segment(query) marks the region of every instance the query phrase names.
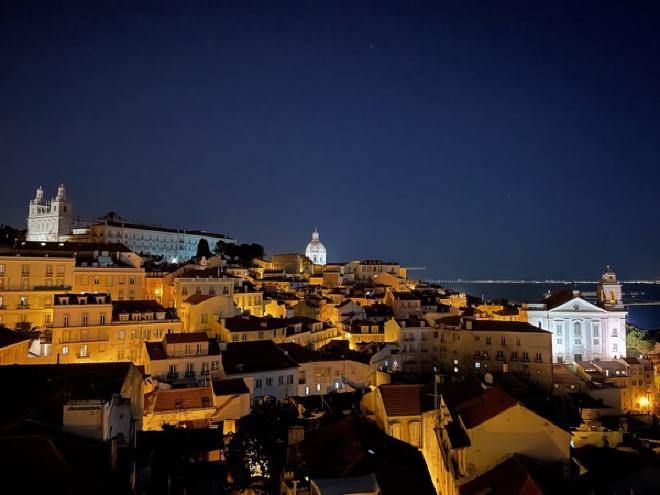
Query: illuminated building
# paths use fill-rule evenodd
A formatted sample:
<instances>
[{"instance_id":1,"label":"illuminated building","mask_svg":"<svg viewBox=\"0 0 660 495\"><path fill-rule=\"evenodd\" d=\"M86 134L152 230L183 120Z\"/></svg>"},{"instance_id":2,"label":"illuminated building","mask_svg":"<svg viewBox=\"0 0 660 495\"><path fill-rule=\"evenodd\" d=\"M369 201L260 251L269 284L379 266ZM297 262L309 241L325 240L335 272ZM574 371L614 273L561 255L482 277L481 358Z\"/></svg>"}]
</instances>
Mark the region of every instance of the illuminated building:
<instances>
[{"instance_id":1,"label":"illuminated building","mask_svg":"<svg viewBox=\"0 0 660 495\"><path fill-rule=\"evenodd\" d=\"M370 356L354 351L334 352L330 350L314 351L295 343L287 343L278 345L299 367L296 381L298 385L295 395L301 396L348 392L369 387L371 371L369 360Z\"/></svg>"},{"instance_id":2,"label":"illuminated building","mask_svg":"<svg viewBox=\"0 0 660 495\"><path fill-rule=\"evenodd\" d=\"M221 360L220 349L215 339L209 339L205 332L191 332L166 334L160 342L145 342L146 353L144 363L146 373L160 382L176 387L203 386L209 384L211 378L220 376L221 370Z\"/></svg>"},{"instance_id":3,"label":"illuminated building","mask_svg":"<svg viewBox=\"0 0 660 495\"><path fill-rule=\"evenodd\" d=\"M598 285L598 304L594 304L581 297L579 291L563 290L554 293L539 304L530 304L526 305L528 323L553 332L553 361L558 363L565 362L577 362L595 360L609 360L626 355L626 312L621 299L621 285L617 280L614 271L607 270L603 275Z\"/></svg>"},{"instance_id":4,"label":"illuminated building","mask_svg":"<svg viewBox=\"0 0 660 495\"><path fill-rule=\"evenodd\" d=\"M27 228L26 241L58 242L71 233L72 225L72 209L71 204L66 196L64 184L58 187L57 196L49 201L44 199L42 186L38 187L35 198L30 201L27 222Z\"/></svg>"},{"instance_id":5,"label":"illuminated building","mask_svg":"<svg viewBox=\"0 0 660 495\"><path fill-rule=\"evenodd\" d=\"M52 362L67 363L129 361L139 365L144 364L144 341L161 341L166 334L182 332L181 322L172 311L151 300L112 301L107 294L81 294L67 293L55 295L53 324L49 331L52 345L46 357Z\"/></svg>"},{"instance_id":6,"label":"illuminated building","mask_svg":"<svg viewBox=\"0 0 660 495\"><path fill-rule=\"evenodd\" d=\"M224 373L226 378L244 378L250 390L252 403L270 399L282 402L288 397L297 395L298 365L286 353L270 340L259 340L246 342L229 342L222 357Z\"/></svg>"},{"instance_id":7,"label":"illuminated building","mask_svg":"<svg viewBox=\"0 0 660 495\"><path fill-rule=\"evenodd\" d=\"M310 259L314 264L321 265L325 265L327 260L327 253L326 249L324 245L320 240L319 233L316 227L312 233L312 237L306 248L305 253L306 257Z\"/></svg>"},{"instance_id":8,"label":"illuminated building","mask_svg":"<svg viewBox=\"0 0 660 495\"><path fill-rule=\"evenodd\" d=\"M449 371L455 367L465 368L478 375L509 373L514 373L549 390L552 386L551 333L525 322L471 319L457 316L447 316L435 320L433 360Z\"/></svg>"},{"instance_id":9,"label":"illuminated building","mask_svg":"<svg viewBox=\"0 0 660 495\"><path fill-rule=\"evenodd\" d=\"M52 256L45 253L7 249L0 252L0 324L10 328L30 329L35 327L40 328L47 326L52 322L53 314L53 297L56 293L72 289L75 258L70 253Z\"/></svg>"},{"instance_id":10,"label":"illuminated building","mask_svg":"<svg viewBox=\"0 0 660 495\"><path fill-rule=\"evenodd\" d=\"M28 352L30 345L30 337L20 332L14 331L1 326L0 327L0 365L19 364L26 363Z\"/></svg>"}]
</instances>

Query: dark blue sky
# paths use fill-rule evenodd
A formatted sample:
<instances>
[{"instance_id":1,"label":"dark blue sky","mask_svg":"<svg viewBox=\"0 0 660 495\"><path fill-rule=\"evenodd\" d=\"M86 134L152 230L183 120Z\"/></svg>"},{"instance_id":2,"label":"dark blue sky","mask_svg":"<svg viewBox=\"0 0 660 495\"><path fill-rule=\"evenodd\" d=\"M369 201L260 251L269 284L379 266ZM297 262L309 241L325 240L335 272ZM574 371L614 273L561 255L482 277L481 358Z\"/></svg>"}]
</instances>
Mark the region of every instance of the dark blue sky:
<instances>
[{"instance_id":1,"label":"dark blue sky","mask_svg":"<svg viewBox=\"0 0 660 495\"><path fill-rule=\"evenodd\" d=\"M0 9L0 222L24 227L28 201L41 183L50 197L60 181L66 183L77 214L90 217L113 209L128 218L172 226L228 232L242 241L263 243L269 253L303 249L315 224L334 261L375 256L428 267L427 277L595 277L605 263L612 263L623 277L660 276L660 208L660 10L657 2L612 1L486 2L310 1L304 2L55 2L2 1Z\"/></svg>"}]
</instances>

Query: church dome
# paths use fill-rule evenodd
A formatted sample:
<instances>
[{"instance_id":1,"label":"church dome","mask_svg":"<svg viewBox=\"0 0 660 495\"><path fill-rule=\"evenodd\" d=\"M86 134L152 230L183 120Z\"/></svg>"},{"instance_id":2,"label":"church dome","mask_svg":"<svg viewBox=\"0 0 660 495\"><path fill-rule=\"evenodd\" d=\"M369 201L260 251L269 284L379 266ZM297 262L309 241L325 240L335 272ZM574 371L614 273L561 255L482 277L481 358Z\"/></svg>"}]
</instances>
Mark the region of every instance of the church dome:
<instances>
[{"instance_id":1,"label":"church dome","mask_svg":"<svg viewBox=\"0 0 660 495\"><path fill-rule=\"evenodd\" d=\"M312 233L312 237L305 250L305 255L314 263L323 265L326 264L326 259L327 253L326 249L324 245L320 240L318 231L316 228Z\"/></svg>"}]
</instances>

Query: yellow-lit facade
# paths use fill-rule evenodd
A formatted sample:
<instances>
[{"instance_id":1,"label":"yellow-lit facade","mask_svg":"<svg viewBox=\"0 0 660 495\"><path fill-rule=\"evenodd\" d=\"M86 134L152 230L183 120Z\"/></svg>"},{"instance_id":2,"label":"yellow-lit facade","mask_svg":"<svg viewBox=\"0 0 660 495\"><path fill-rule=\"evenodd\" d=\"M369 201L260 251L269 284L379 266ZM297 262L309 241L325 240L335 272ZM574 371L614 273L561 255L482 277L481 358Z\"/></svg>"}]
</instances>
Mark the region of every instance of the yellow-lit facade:
<instances>
[{"instance_id":1,"label":"yellow-lit facade","mask_svg":"<svg viewBox=\"0 0 660 495\"><path fill-rule=\"evenodd\" d=\"M0 259L0 324L10 328L15 328L19 326L25 328L42 328L50 324L53 318L53 297L55 293L70 290L73 284L75 261L73 257L2 255Z\"/></svg>"}]
</instances>

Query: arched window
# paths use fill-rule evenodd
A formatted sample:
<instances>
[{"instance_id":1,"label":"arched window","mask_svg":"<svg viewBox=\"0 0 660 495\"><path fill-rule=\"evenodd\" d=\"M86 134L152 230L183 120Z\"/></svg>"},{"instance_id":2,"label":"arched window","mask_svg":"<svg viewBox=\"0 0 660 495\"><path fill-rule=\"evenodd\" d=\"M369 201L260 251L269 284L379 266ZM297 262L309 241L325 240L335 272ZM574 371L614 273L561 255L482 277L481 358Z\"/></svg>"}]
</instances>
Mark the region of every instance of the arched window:
<instances>
[{"instance_id":1,"label":"arched window","mask_svg":"<svg viewBox=\"0 0 660 495\"><path fill-rule=\"evenodd\" d=\"M395 438L400 440L401 438L401 426L399 423L395 423L390 425L390 435Z\"/></svg>"},{"instance_id":2,"label":"arched window","mask_svg":"<svg viewBox=\"0 0 660 495\"><path fill-rule=\"evenodd\" d=\"M420 422L414 421L409 423L408 427L409 429L409 442L414 446L420 446L420 441L421 427Z\"/></svg>"},{"instance_id":3,"label":"arched window","mask_svg":"<svg viewBox=\"0 0 660 495\"><path fill-rule=\"evenodd\" d=\"M581 324L579 321L575 321L577 322L574 322L574 335L576 338L580 338L581 336Z\"/></svg>"}]
</instances>

